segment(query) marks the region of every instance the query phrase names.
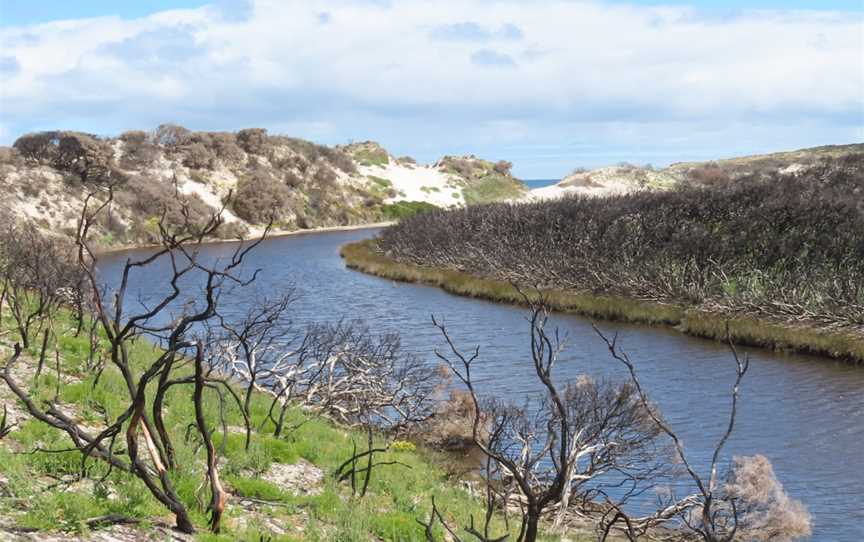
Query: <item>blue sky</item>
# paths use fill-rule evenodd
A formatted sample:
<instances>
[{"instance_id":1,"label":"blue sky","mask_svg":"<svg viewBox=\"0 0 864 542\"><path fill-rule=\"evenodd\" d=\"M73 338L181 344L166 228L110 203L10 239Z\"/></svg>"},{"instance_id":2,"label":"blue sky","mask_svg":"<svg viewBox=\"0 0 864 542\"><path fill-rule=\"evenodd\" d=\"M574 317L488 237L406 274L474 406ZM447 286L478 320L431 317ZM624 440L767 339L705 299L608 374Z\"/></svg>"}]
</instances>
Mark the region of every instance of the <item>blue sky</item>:
<instances>
[{"instance_id":1,"label":"blue sky","mask_svg":"<svg viewBox=\"0 0 864 542\"><path fill-rule=\"evenodd\" d=\"M156 12L170 9L199 7L207 4L207 1L188 0L184 1L170 0L135 0L131 1L87 0L0 0L0 23L5 26L23 25L39 23L63 19L73 19L111 15L117 15L127 18L141 17Z\"/></svg>"},{"instance_id":2,"label":"blue sky","mask_svg":"<svg viewBox=\"0 0 864 542\"><path fill-rule=\"evenodd\" d=\"M0 25L21 25L38 23L61 19L71 19L109 15L116 15L126 18L134 18L169 9L201 7L210 3L205 0L157 0L135 1L97 0L0 0ZM790 9L845 10L864 11L864 0L663 0L617 0L609 3L644 5L682 5L693 6L703 9L723 11L745 9ZM222 4L230 4L232 0L226 0Z\"/></svg>"},{"instance_id":3,"label":"blue sky","mask_svg":"<svg viewBox=\"0 0 864 542\"><path fill-rule=\"evenodd\" d=\"M783 1L635 0L627 2L559 0L251 0L114 2L102 1L0 1L0 144L9 144L23 132L48 129L74 129L109 135L129 129L150 129L163 122L176 122L198 130L232 130L253 126L329 144L376 138L393 152L432 162L443 154L469 153L513 161L516 173L526 178L557 177L576 167L628 161L661 165L680 160L703 159L864 140L864 0Z\"/></svg>"}]
</instances>

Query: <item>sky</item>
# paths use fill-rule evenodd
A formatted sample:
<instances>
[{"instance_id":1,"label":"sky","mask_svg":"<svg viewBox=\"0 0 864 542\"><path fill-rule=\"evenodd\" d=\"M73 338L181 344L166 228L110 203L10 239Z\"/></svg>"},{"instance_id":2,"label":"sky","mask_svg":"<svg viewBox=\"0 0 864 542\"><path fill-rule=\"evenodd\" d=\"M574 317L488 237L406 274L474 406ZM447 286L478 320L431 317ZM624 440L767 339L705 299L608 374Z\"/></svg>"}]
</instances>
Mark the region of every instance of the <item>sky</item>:
<instances>
[{"instance_id":1,"label":"sky","mask_svg":"<svg viewBox=\"0 0 864 542\"><path fill-rule=\"evenodd\" d=\"M592 167L624 161L661 166L677 161L701 160L822 145L864 142L864 0L663 0L278 0L22 1L0 0L0 144L8 145L25 132L53 129L79 130L108 136L172 121L195 130L235 130L250 126L328 144L376 139L393 153L431 163L444 154L469 154L513 161L515 174L524 178L557 178L577 167Z\"/></svg>"}]
</instances>

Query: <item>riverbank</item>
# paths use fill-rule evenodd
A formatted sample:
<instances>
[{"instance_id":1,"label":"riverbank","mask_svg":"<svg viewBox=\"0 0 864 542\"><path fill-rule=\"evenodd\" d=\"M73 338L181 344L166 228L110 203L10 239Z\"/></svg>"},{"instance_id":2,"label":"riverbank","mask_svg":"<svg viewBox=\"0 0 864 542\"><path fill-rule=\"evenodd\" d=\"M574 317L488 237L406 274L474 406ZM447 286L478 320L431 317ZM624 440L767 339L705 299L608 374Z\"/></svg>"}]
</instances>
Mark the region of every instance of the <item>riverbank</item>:
<instances>
[{"instance_id":1,"label":"riverbank","mask_svg":"<svg viewBox=\"0 0 864 542\"><path fill-rule=\"evenodd\" d=\"M267 234L267 239L273 238L333 232L351 231L369 229L382 228L390 226L396 223L396 221L381 222L342 226L338 226L314 228L294 230L272 230ZM132 250L160 247L163 245L157 244L123 244L97 248L96 254L101 255L115 253ZM229 243L237 243L239 239L214 239L216 238L205 241L204 245L211 245ZM253 240L259 237L263 234L263 228L249 233L246 240Z\"/></svg>"},{"instance_id":2,"label":"riverbank","mask_svg":"<svg viewBox=\"0 0 864 542\"><path fill-rule=\"evenodd\" d=\"M594 295L561 290L543 290L543 294L554 310L582 315L591 318L672 327L688 335L725 342L727 326L732 339L738 344L761 347L777 351L787 351L811 354L864 366L864 338L800 325L791 326L782 323L711 313L680 305L655 303L619 297ZM349 268L377 276L394 280L432 285L454 294L504 303L523 303L522 295L510 284L501 280L488 279L453 270L429 268L395 261L375 251L375 239L346 244L341 248L340 253Z\"/></svg>"},{"instance_id":3,"label":"riverbank","mask_svg":"<svg viewBox=\"0 0 864 542\"><path fill-rule=\"evenodd\" d=\"M423 529L416 520L427 520L433 496L439 509L453 525L468 526L471 517L484 517L481 499L465 489L464 465L453 457L407 441L398 441L375 458L383 462L375 470L366 498L352 497L351 488L336 481L333 474L351 453L353 444L367 441L365 433L306 412L299 406L290 409L285 424L289 432L275 437L268 413L272 397L255 391L251 400L252 441L248 451L244 446L243 417L236 405L215 392L204 394L204 408L219 454L220 477L229 494L221 535L206 533L207 517L200 492L205 473L199 442L188 437L187 424L195 415L188 386L174 386L165 397L164 414L179 463L170 477L199 534L185 535L171 528L173 518L135 477L119 469L109 470L95 459L87 462L87 476L81 476L81 453L73 448L67 435L32 418L0 380L0 405L6 405L8 434L0 439L0 540L110 541L115 542L149 539L228 541L424 540ZM59 336L56 364L35 379L36 350L27 351L11 369L16 382L29 391L37 404L47 401L94 434L126 409L127 384L115 366L108 364L100 375L87 368L89 343L86 333L76 337L74 316L64 309L54 322ZM130 347L130 360L136 374L148 366L157 350L144 340ZM5 364L15 332L7 319L0 328L0 359ZM566 537L572 542L585 542L594 539L576 526ZM504 531L504 518L496 514L492 526L495 533ZM559 535L547 535L542 540L550 542L561 540ZM191 367L177 372L178 377L188 376ZM384 442L376 437L376 447Z\"/></svg>"}]
</instances>

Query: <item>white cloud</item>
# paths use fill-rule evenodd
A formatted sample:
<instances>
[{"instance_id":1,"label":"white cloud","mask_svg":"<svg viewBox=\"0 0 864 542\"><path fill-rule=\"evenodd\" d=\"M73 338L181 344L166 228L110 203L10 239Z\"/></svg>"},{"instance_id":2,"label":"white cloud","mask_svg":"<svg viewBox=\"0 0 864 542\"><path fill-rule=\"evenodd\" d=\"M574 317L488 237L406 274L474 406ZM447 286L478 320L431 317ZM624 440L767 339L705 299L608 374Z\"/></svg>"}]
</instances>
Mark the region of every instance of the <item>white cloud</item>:
<instances>
[{"instance_id":1,"label":"white cloud","mask_svg":"<svg viewBox=\"0 0 864 542\"><path fill-rule=\"evenodd\" d=\"M529 6L515 0L403 0L386 3L364 1L258 0L240 16L229 17L217 7L164 12L134 20L102 18L60 22L0 31L0 48L5 67L0 99L4 121L11 132L54 127L86 129L124 129L172 120L198 128L230 129L256 124L272 128L304 126L332 142L383 136L404 152L436 146L428 140L411 142L438 133L442 150L457 141L469 148L485 148L495 126L519 126L526 145L591 127L608 146L626 146L637 140L660 146L686 145L687 134L713 133L718 137L748 137L748 124L761 136L756 145L782 147L807 137L791 137L787 131L807 129L824 137L854 137L864 122L864 50L861 14L808 11L751 11L720 19L689 8L627 6L560 0L538 0Z\"/></svg>"}]
</instances>

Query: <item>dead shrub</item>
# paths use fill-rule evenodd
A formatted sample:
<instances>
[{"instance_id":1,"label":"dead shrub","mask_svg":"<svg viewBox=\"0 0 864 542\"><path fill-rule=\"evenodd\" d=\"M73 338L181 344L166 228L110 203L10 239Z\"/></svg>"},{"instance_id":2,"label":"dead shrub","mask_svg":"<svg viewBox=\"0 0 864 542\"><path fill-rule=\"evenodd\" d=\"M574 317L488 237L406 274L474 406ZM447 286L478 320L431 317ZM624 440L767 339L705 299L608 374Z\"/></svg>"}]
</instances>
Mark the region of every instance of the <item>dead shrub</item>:
<instances>
[{"instance_id":1,"label":"dead shrub","mask_svg":"<svg viewBox=\"0 0 864 542\"><path fill-rule=\"evenodd\" d=\"M435 448L454 451L461 450L467 450L473 446L472 438L474 407L470 393L459 389L452 389L450 393L448 399L439 405L433 416L422 430L420 437L425 443Z\"/></svg>"},{"instance_id":2,"label":"dead shrub","mask_svg":"<svg viewBox=\"0 0 864 542\"><path fill-rule=\"evenodd\" d=\"M801 502L790 498L776 477L770 461L763 455L735 457L728 478L725 490L727 496L736 500L740 516L738 528L742 538L755 542L776 542L796 540L811 535L811 520L809 512Z\"/></svg>"}]
</instances>

